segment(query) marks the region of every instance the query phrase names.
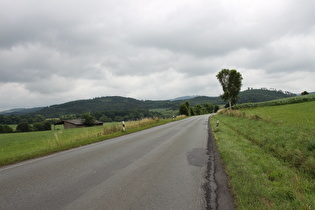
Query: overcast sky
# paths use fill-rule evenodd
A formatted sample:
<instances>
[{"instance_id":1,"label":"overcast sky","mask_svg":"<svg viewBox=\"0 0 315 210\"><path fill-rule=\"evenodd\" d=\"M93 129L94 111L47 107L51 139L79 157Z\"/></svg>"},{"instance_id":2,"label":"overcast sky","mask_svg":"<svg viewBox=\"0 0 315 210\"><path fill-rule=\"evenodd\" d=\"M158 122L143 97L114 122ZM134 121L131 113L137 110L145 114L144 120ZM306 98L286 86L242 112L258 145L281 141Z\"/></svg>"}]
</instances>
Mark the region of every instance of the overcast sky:
<instances>
[{"instance_id":1,"label":"overcast sky","mask_svg":"<svg viewBox=\"0 0 315 210\"><path fill-rule=\"evenodd\" d=\"M248 87L259 88L263 87L279 89L296 93L304 91L315 91L315 0L263 0L259 1L245 0L96 0L0 0L0 110L21 107L36 107L62 103L73 100L115 95L131 97L138 99L168 99L188 95L218 96L223 92L215 75L223 68L236 69L243 75L243 91Z\"/></svg>"}]
</instances>

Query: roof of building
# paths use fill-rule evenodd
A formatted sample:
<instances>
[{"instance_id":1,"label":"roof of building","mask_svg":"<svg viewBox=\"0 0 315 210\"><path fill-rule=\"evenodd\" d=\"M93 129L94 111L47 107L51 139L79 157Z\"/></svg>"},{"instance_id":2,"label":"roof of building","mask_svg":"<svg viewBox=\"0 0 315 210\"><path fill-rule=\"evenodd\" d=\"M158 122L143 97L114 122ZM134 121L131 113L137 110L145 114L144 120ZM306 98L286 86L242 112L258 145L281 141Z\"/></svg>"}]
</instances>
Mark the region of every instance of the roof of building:
<instances>
[{"instance_id":1,"label":"roof of building","mask_svg":"<svg viewBox=\"0 0 315 210\"><path fill-rule=\"evenodd\" d=\"M64 120L56 123L53 125L60 125L65 123L65 122L78 126L83 126L84 124L84 120L82 119L74 119L70 120ZM96 120L94 121L94 125L102 125L103 123L103 122Z\"/></svg>"}]
</instances>

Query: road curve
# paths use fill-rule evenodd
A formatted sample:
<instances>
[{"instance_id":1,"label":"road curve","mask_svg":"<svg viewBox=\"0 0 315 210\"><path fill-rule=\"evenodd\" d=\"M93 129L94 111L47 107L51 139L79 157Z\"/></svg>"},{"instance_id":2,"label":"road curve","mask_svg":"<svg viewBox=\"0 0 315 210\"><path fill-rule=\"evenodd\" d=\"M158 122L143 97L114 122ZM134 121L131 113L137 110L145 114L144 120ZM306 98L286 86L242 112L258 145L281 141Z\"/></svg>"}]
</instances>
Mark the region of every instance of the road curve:
<instances>
[{"instance_id":1,"label":"road curve","mask_svg":"<svg viewBox=\"0 0 315 210\"><path fill-rule=\"evenodd\" d=\"M109 140L58 153L48 156L0 168L0 209L24 209L136 209L205 209L207 204L205 196L205 189L208 159L207 148L208 135L207 124L209 115L203 115L189 118Z\"/></svg>"}]
</instances>

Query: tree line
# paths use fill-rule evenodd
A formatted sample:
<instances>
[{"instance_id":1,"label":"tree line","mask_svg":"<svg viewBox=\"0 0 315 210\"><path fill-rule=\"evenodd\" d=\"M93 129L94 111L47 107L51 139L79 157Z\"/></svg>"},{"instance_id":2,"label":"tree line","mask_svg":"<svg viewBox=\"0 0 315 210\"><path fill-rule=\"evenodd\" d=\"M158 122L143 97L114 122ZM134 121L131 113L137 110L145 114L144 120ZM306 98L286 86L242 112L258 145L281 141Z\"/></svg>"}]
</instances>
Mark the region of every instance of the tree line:
<instances>
[{"instance_id":1,"label":"tree line","mask_svg":"<svg viewBox=\"0 0 315 210\"><path fill-rule=\"evenodd\" d=\"M3 115L0 115L0 133L24 132L37 131L51 130L51 125L59 121L74 119L84 119L88 125L90 124L88 121L94 123L94 119L102 122L119 122L123 121L136 120L146 118L152 118L157 117L161 118L165 117L160 113L151 111L144 109L137 109L133 110L108 111L100 111L92 112L81 114L72 114L60 116L59 118L55 118L47 119L43 116L38 114L34 115L26 114L28 115L11 115L7 116ZM13 125L17 125L16 130L15 130L9 125Z\"/></svg>"},{"instance_id":2,"label":"tree line","mask_svg":"<svg viewBox=\"0 0 315 210\"><path fill-rule=\"evenodd\" d=\"M31 125L26 121L22 121L18 123L15 131L18 132L23 132L40 131L51 130L51 126L52 126L51 122L47 121L39 122L37 122ZM7 125L4 125L0 124L0 133L13 133L14 131L14 130L11 126Z\"/></svg>"},{"instance_id":3,"label":"tree line","mask_svg":"<svg viewBox=\"0 0 315 210\"><path fill-rule=\"evenodd\" d=\"M219 110L219 106L218 105L214 105L210 103L206 103L202 105L198 104L194 105L196 106L191 106L189 102L190 101L185 101L184 103L180 104L179 109L179 114L182 115L190 116L207 114L211 113L215 113Z\"/></svg>"},{"instance_id":4,"label":"tree line","mask_svg":"<svg viewBox=\"0 0 315 210\"><path fill-rule=\"evenodd\" d=\"M0 133L11 133L15 131L18 132L42 131L47 130L51 130L51 127L52 121L46 120L44 116L40 115L32 115L26 114L28 115L10 115L8 116L4 115L0 115ZM10 126L8 125L17 125L16 130L15 130Z\"/></svg>"},{"instance_id":5,"label":"tree line","mask_svg":"<svg viewBox=\"0 0 315 210\"><path fill-rule=\"evenodd\" d=\"M12 114L14 115L0 115L0 124L17 124L23 121L26 121L31 124L38 122L41 122L45 120L46 118L42 115L37 114L35 115L30 114L20 115Z\"/></svg>"},{"instance_id":6,"label":"tree line","mask_svg":"<svg viewBox=\"0 0 315 210\"><path fill-rule=\"evenodd\" d=\"M150 111L146 109L136 109L132 110L128 110L108 111L100 111L88 112L94 119L105 123L106 122L119 122L124 121L137 120L145 118L152 118L157 117L162 118L164 117L161 113L155 112ZM78 114L72 115L65 115L60 117L60 120L65 120L81 118L81 119L85 118L83 116L87 114L85 113L82 115Z\"/></svg>"}]
</instances>

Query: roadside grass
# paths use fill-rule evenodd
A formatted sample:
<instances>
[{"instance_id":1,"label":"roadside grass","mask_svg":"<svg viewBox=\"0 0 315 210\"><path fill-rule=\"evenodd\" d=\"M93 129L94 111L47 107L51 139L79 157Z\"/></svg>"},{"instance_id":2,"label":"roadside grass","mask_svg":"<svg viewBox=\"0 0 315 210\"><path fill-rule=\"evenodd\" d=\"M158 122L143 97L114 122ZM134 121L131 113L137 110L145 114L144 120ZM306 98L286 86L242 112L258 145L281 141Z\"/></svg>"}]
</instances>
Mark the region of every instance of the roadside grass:
<instances>
[{"instance_id":1,"label":"roadside grass","mask_svg":"<svg viewBox=\"0 0 315 210\"><path fill-rule=\"evenodd\" d=\"M112 138L124 135L171 122L172 119L157 119L145 119L138 121L129 121L125 123L126 127L126 132L122 131L121 123L106 123L102 126L89 127L70 129L65 129L46 131L29 132L21 133L0 134L0 166L10 164L37 157L42 156L56 152L69 149ZM179 120L184 118L184 116L180 116L174 120Z\"/></svg>"},{"instance_id":2,"label":"roadside grass","mask_svg":"<svg viewBox=\"0 0 315 210\"><path fill-rule=\"evenodd\" d=\"M210 120L218 148L225 165L235 197L236 204L239 209L315 209L315 135L314 131L315 123L315 114L314 109L315 101L303 103L245 109L230 111L229 110L223 111L219 114L214 116ZM215 129L216 120L220 121L219 128Z\"/></svg>"}]
</instances>

